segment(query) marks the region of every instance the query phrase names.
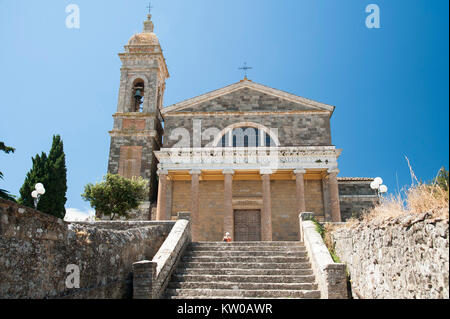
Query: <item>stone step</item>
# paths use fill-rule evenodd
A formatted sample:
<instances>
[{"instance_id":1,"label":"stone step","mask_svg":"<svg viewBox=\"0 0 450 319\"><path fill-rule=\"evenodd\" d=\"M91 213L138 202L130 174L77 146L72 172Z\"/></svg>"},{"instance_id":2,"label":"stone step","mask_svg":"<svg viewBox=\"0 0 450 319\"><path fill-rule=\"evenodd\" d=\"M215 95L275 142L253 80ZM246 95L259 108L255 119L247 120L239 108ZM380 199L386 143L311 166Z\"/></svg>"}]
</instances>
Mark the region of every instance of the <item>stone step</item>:
<instances>
[{"instance_id":1,"label":"stone step","mask_svg":"<svg viewBox=\"0 0 450 319\"><path fill-rule=\"evenodd\" d=\"M303 257L291 257L279 256L274 257L270 256L258 257L234 256L226 257L201 257L183 256L181 261L188 262L219 262L226 263L224 262L255 263L298 263L307 262L309 258Z\"/></svg>"},{"instance_id":2,"label":"stone step","mask_svg":"<svg viewBox=\"0 0 450 319\"><path fill-rule=\"evenodd\" d=\"M303 251L257 251L259 250L253 251L242 251L238 250L234 251L213 251L209 250L201 251L194 250L192 251L188 251L183 255L186 257L234 257L232 256L241 257L307 257L307 253Z\"/></svg>"},{"instance_id":3,"label":"stone step","mask_svg":"<svg viewBox=\"0 0 450 319\"><path fill-rule=\"evenodd\" d=\"M228 268L237 269L310 269L311 266L309 262L291 263L282 263L270 262L266 263L244 262L199 262L187 261L183 261L179 263L179 268L207 268L224 269Z\"/></svg>"},{"instance_id":4,"label":"stone step","mask_svg":"<svg viewBox=\"0 0 450 319\"><path fill-rule=\"evenodd\" d=\"M191 300L196 299L196 300L203 299L222 299L226 300L243 299L256 300L261 299L265 300L272 299L284 299L282 300L291 299L320 299L318 298L311 298L291 297L287 297L289 298L283 297L249 297L229 296L210 296L206 297L200 296L187 296L189 297L181 296L167 296L166 294L165 298L168 299L187 299Z\"/></svg>"},{"instance_id":5,"label":"stone step","mask_svg":"<svg viewBox=\"0 0 450 319\"><path fill-rule=\"evenodd\" d=\"M297 242L234 242L230 243L218 242L194 242L189 246L182 257L178 266L171 278L166 291L166 297L172 299L234 299L238 298L255 299L261 298L266 299L277 298L289 299L320 298L320 295L304 244Z\"/></svg>"},{"instance_id":6,"label":"stone step","mask_svg":"<svg viewBox=\"0 0 450 319\"><path fill-rule=\"evenodd\" d=\"M316 299L320 298L320 292L317 290L243 290L221 289L167 289L167 297L171 298L174 297L182 297L187 299L191 297L199 297L207 299L217 297L229 297L252 298L256 297L261 298L295 298Z\"/></svg>"},{"instance_id":7,"label":"stone step","mask_svg":"<svg viewBox=\"0 0 450 319\"><path fill-rule=\"evenodd\" d=\"M202 282L207 284L213 282L245 283L312 283L316 280L313 275L300 276L292 275L278 276L264 275L193 275L179 274L175 273L171 279L178 282Z\"/></svg>"},{"instance_id":8,"label":"stone step","mask_svg":"<svg viewBox=\"0 0 450 319\"><path fill-rule=\"evenodd\" d=\"M186 275L248 275L269 276L271 275L276 276L287 276L291 275L302 276L313 275L312 269L240 269L222 268L224 269L206 268L177 268L175 274Z\"/></svg>"},{"instance_id":9,"label":"stone step","mask_svg":"<svg viewBox=\"0 0 450 319\"><path fill-rule=\"evenodd\" d=\"M200 282L182 281L180 282L170 282L168 286L169 289L215 289L246 290L317 290L317 285L313 283L278 283L268 282L264 283L244 282L229 282L225 281L213 282Z\"/></svg>"},{"instance_id":10,"label":"stone step","mask_svg":"<svg viewBox=\"0 0 450 319\"><path fill-rule=\"evenodd\" d=\"M262 250L267 251L286 252L284 251L301 252L306 252L305 247L297 246L266 246L262 247L252 246L232 245L224 244L223 245L211 246L191 246L185 251L258 251Z\"/></svg>"},{"instance_id":11,"label":"stone step","mask_svg":"<svg viewBox=\"0 0 450 319\"><path fill-rule=\"evenodd\" d=\"M191 243L192 248L193 247L207 247L222 246L226 245L231 246L243 246L264 247L270 246L275 247L283 247L290 246L299 247L303 247L305 246L301 243L297 241L258 241L260 242L255 241L251 241L249 242L232 242L228 243L222 242L195 242Z\"/></svg>"}]
</instances>

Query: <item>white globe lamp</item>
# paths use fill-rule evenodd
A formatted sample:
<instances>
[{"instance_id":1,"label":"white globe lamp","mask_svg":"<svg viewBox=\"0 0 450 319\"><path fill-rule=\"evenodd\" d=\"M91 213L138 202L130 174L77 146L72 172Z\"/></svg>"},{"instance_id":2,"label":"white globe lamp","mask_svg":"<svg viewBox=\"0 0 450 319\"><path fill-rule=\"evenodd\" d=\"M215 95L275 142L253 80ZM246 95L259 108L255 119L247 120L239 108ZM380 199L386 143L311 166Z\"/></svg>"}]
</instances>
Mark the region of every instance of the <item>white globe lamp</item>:
<instances>
[{"instance_id":1,"label":"white globe lamp","mask_svg":"<svg viewBox=\"0 0 450 319\"><path fill-rule=\"evenodd\" d=\"M378 177L377 176L374 180L375 183L379 185L377 186L382 185L383 181L382 178Z\"/></svg>"},{"instance_id":2,"label":"white globe lamp","mask_svg":"<svg viewBox=\"0 0 450 319\"><path fill-rule=\"evenodd\" d=\"M380 193L386 193L388 189L386 185L380 185L379 190Z\"/></svg>"},{"instance_id":3,"label":"white globe lamp","mask_svg":"<svg viewBox=\"0 0 450 319\"><path fill-rule=\"evenodd\" d=\"M36 210L41 195L45 194L45 189L42 183L36 183L35 186L35 190L32 191L31 195L34 199L34 204Z\"/></svg>"},{"instance_id":4,"label":"white globe lamp","mask_svg":"<svg viewBox=\"0 0 450 319\"><path fill-rule=\"evenodd\" d=\"M36 189L37 193L40 195L46 194L45 193L45 188L43 187L41 188Z\"/></svg>"}]
</instances>

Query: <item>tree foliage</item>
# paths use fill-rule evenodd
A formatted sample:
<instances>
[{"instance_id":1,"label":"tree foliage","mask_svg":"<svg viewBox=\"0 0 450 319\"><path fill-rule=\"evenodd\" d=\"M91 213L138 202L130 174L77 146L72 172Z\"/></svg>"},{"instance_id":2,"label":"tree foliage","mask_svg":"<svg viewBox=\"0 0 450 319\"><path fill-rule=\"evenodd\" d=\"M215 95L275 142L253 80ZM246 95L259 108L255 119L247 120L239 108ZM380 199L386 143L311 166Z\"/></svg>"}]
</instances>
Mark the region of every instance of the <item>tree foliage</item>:
<instances>
[{"instance_id":1,"label":"tree foliage","mask_svg":"<svg viewBox=\"0 0 450 319\"><path fill-rule=\"evenodd\" d=\"M7 200L16 201L14 196L10 194L7 190L4 189L0 189L0 198L7 199ZM16 148L10 147L5 145L4 142L0 142L0 151L2 151L6 153L6 154L13 153L14 153L15 149ZM0 170L0 179L3 179L3 174Z\"/></svg>"},{"instance_id":2,"label":"tree foliage","mask_svg":"<svg viewBox=\"0 0 450 319\"><path fill-rule=\"evenodd\" d=\"M103 179L103 181L94 185L90 183L85 186L84 193L81 195L83 199L90 202L91 207L95 209L97 217L105 216L109 216L112 221L117 216L127 216L130 210L138 208L140 203L144 200L147 192L148 182L141 177L134 177L130 180L119 175L108 173Z\"/></svg>"},{"instance_id":3,"label":"tree foliage","mask_svg":"<svg viewBox=\"0 0 450 319\"><path fill-rule=\"evenodd\" d=\"M442 167L439 172L435 179L434 178L433 184L435 184L442 188L443 190L448 191L449 189L449 171L444 168L446 167Z\"/></svg>"},{"instance_id":4,"label":"tree foliage","mask_svg":"<svg viewBox=\"0 0 450 319\"><path fill-rule=\"evenodd\" d=\"M67 188L67 174L63 144L60 136L56 134L53 138L52 146L48 156L44 152L32 159L33 164L31 169L27 174L23 185L20 190L20 197L19 202L24 205L34 208L34 200L30 194L35 188L35 183L42 183L47 191L40 198L37 208L40 211L63 219L65 215L65 204L67 200L66 196Z\"/></svg>"},{"instance_id":5,"label":"tree foliage","mask_svg":"<svg viewBox=\"0 0 450 319\"><path fill-rule=\"evenodd\" d=\"M4 142L0 142L0 151L2 151L6 153L7 154L11 153L10 152L14 153L15 149L16 148L10 147L5 145Z\"/></svg>"}]
</instances>

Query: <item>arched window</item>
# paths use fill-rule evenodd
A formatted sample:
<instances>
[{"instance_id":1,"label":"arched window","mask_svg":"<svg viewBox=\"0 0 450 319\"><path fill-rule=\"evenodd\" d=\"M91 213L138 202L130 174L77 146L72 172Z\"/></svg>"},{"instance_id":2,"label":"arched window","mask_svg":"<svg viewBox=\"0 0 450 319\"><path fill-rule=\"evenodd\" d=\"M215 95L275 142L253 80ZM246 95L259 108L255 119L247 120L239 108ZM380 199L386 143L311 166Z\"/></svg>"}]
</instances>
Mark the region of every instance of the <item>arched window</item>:
<instances>
[{"instance_id":1,"label":"arched window","mask_svg":"<svg viewBox=\"0 0 450 319\"><path fill-rule=\"evenodd\" d=\"M267 131L260 128L247 126L233 128L225 132L221 138L217 146L222 147L261 147L277 146L275 142L272 138ZM229 142L232 138L232 143Z\"/></svg>"},{"instance_id":2,"label":"arched window","mask_svg":"<svg viewBox=\"0 0 450 319\"><path fill-rule=\"evenodd\" d=\"M144 103L144 89L145 89L144 85L144 81L141 79L137 79L133 82L132 95L131 112L142 112Z\"/></svg>"}]
</instances>

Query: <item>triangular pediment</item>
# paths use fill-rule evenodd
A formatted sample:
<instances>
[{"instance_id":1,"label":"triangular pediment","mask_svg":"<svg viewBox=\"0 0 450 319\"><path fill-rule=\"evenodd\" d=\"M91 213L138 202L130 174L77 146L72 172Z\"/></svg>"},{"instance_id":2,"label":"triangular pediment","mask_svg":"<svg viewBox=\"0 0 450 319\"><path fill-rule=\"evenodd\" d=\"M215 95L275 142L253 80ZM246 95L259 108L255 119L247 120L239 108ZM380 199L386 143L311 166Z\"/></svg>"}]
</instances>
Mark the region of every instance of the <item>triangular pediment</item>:
<instances>
[{"instance_id":1,"label":"triangular pediment","mask_svg":"<svg viewBox=\"0 0 450 319\"><path fill-rule=\"evenodd\" d=\"M243 80L239 82L220 89L177 103L162 109L162 114L183 113L199 113L222 112L288 112L292 111L317 112L327 112L331 115L335 106L328 105L265 86L248 80Z\"/></svg>"}]
</instances>

